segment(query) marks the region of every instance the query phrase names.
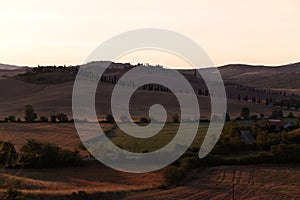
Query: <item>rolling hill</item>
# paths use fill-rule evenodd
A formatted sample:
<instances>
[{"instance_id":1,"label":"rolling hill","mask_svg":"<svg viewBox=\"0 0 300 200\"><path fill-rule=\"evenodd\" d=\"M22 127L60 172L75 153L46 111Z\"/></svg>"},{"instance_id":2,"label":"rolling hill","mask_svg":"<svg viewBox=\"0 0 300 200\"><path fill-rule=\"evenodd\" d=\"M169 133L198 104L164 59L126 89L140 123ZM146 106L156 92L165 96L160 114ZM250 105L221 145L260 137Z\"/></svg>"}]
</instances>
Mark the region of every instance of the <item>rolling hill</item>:
<instances>
[{"instance_id":1,"label":"rolling hill","mask_svg":"<svg viewBox=\"0 0 300 200\"><path fill-rule=\"evenodd\" d=\"M23 113L24 105L29 104L33 105L36 109L39 115L49 116L60 112L67 113L70 117L72 113L72 97L73 81L67 78L66 82L61 82L63 77L60 77L60 83L56 84L51 80L57 76L51 75L47 74L38 74L38 78L42 77L49 82L46 84L31 83L17 76L11 77L5 76L0 78L0 120L9 115L14 115L23 119ZM296 95L300 90L300 73L299 75L300 63L290 65L274 67L239 65L229 65L220 67L219 69L225 82L230 81L238 84L254 86L259 89L266 88L271 88L275 90L282 90L295 92ZM165 106L168 110L170 120L171 114L178 113L178 103L173 94L154 91L150 91L138 90L132 99L131 114L137 118L148 115L149 106L155 103L159 103ZM250 108L252 114L256 114L263 113L267 115L271 113L273 107L251 102L240 101L235 98L229 98L229 95L235 95L239 92L243 93L240 89L235 89L234 87L226 86L228 99L228 111L230 115L235 117L239 116L241 109L246 106ZM96 96L96 109L99 117L103 117L111 112L110 107L110 98L113 88L113 84L104 83L99 85ZM206 96L198 96L201 112L201 116L206 118L210 116L210 99ZM16 74L22 74L26 72L26 68L12 68L12 70L3 70L6 72L10 71ZM252 95L266 95L264 92L260 93L257 92ZM244 93L251 94L249 91L244 91ZM30 75L33 80L35 75ZM298 98L297 95L292 98Z\"/></svg>"}]
</instances>

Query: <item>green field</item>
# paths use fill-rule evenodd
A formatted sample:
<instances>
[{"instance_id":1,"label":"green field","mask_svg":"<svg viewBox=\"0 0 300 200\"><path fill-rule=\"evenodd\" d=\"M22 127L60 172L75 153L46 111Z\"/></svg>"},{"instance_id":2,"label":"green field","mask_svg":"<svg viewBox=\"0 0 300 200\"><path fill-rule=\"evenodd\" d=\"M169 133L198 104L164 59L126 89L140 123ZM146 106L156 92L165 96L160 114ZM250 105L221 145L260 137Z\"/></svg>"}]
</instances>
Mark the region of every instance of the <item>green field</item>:
<instances>
[{"instance_id":1,"label":"green field","mask_svg":"<svg viewBox=\"0 0 300 200\"><path fill-rule=\"evenodd\" d=\"M108 132L107 135L113 143L122 148L129 151L138 153L145 152L149 152L154 151L161 148L169 143L176 134L178 129L179 124L173 123L167 123L164 127L159 133L154 136L147 138L137 138L129 135L125 133L120 129L117 127ZM205 122L201 122L199 125L198 132L191 147L196 147L200 148L207 130L209 123Z\"/></svg>"}]
</instances>

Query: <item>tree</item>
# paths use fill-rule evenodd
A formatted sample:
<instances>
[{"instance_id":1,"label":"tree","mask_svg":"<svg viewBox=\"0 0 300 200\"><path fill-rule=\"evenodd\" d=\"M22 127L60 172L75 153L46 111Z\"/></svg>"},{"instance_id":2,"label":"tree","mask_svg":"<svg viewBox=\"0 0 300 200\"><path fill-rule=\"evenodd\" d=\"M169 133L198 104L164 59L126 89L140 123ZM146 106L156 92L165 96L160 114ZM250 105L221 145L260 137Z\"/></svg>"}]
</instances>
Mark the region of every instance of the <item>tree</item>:
<instances>
[{"instance_id":1,"label":"tree","mask_svg":"<svg viewBox=\"0 0 300 200\"><path fill-rule=\"evenodd\" d=\"M227 113L226 112L225 121L230 121L231 119L229 113Z\"/></svg>"},{"instance_id":2,"label":"tree","mask_svg":"<svg viewBox=\"0 0 300 200\"><path fill-rule=\"evenodd\" d=\"M4 142L0 141L0 165L9 166L14 165L17 159L17 155L18 156L13 144L12 144L8 142Z\"/></svg>"},{"instance_id":3,"label":"tree","mask_svg":"<svg viewBox=\"0 0 300 200\"><path fill-rule=\"evenodd\" d=\"M268 136L267 132L264 131L260 129L259 128L256 139L256 144L258 145L259 149L265 149L267 148L268 140Z\"/></svg>"},{"instance_id":4,"label":"tree","mask_svg":"<svg viewBox=\"0 0 300 200\"><path fill-rule=\"evenodd\" d=\"M281 108L276 108L274 109L273 109L272 113L272 117L276 119L284 118L283 117L283 112Z\"/></svg>"},{"instance_id":5,"label":"tree","mask_svg":"<svg viewBox=\"0 0 300 200\"><path fill-rule=\"evenodd\" d=\"M31 123L29 122L33 122L36 118L37 120L37 114L34 109L33 106L29 105L26 105L25 108L25 113L24 111L25 117L25 121Z\"/></svg>"},{"instance_id":6,"label":"tree","mask_svg":"<svg viewBox=\"0 0 300 200\"><path fill-rule=\"evenodd\" d=\"M141 123L150 123L151 120L145 117L141 117L140 120Z\"/></svg>"},{"instance_id":7,"label":"tree","mask_svg":"<svg viewBox=\"0 0 300 200\"><path fill-rule=\"evenodd\" d=\"M43 116L41 116L40 119L41 122L48 122L49 121L47 117Z\"/></svg>"},{"instance_id":8,"label":"tree","mask_svg":"<svg viewBox=\"0 0 300 200\"><path fill-rule=\"evenodd\" d=\"M287 117L290 118L295 118L295 117L291 111Z\"/></svg>"},{"instance_id":9,"label":"tree","mask_svg":"<svg viewBox=\"0 0 300 200\"><path fill-rule=\"evenodd\" d=\"M106 121L109 123L115 123L114 117L110 114L106 116Z\"/></svg>"},{"instance_id":10,"label":"tree","mask_svg":"<svg viewBox=\"0 0 300 200\"><path fill-rule=\"evenodd\" d=\"M8 121L12 122L16 122L16 117L12 115L11 115L9 116L8 117Z\"/></svg>"},{"instance_id":11,"label":"tree","mask_svg":"<svg viewBox=\"0 0 300 200\"><path fill-rule=\"evenodd\" d=\"M57 121L57 116L55 115L51 115L50 120L51 123L56 123Z\"/></svg>"},{"instance_id":12,"label":"tree","mask_svg":"<svg viewBox=\"0 0 300 200\"><path fill-rule=\"evenodd\" d=\"M249 119L250 113L250 112L249 108L245 107L241 110L241 117L244 119Z\"/></svg>"},{"instance_id":13,"label":"tree","mask_svg":"<svg viewBox=\"0 0 300 200\"><path fill-rule=\"evenodd\" d=\"M175 123L179 123L180 121L179 122L179 117L177 113L175 114L174 114L172 118L174 124Z\"/></svg>"},{"instance_id":14,"label":"tree","mask_svg":"<svg viewBox=\"0 0 300 200\"><path fill-rule=\"evenodd\" d=\"M63 113L58 113L56 116L57 120L60 122L65 123L63 122L68 122L68 118L67 114Z\"/></svg>"}]
</instances>

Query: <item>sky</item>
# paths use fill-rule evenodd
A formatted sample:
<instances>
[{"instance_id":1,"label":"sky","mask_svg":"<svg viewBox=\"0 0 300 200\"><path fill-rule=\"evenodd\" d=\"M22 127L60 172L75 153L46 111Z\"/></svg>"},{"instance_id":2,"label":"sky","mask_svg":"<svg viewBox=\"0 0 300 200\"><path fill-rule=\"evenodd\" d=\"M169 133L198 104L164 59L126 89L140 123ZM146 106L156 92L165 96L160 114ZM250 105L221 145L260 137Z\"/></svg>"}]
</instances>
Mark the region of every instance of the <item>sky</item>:
<instances>
[{"instance_id":1,"label":"sky","mask_svg":"<svg viewBox=\"0 0 300 200\"><path fill-rule=\"evenodd\" d=\"M217 66L233 63L242 63L258 65L277 65L300 62L300 0L266 0L262 1L256 0L187 0L183 1L169 0L153 0L149 1L133 0L118 1L114 0L105 1L95 0L86 1L80 0L63 0L41 1L35 0L17 1L13 0L9 1L0 0L0 63L28 66L47 65L71 65L83 63L90 53L103 42L115 35L135 29L144 28L160 28L172 30L185 35L199 44L207 53ZM119 62L139 62L179 67L186 65L184 61L171 55L157 52L145 51L133 53L120 58Z\"/></svg>"}]
</instances>

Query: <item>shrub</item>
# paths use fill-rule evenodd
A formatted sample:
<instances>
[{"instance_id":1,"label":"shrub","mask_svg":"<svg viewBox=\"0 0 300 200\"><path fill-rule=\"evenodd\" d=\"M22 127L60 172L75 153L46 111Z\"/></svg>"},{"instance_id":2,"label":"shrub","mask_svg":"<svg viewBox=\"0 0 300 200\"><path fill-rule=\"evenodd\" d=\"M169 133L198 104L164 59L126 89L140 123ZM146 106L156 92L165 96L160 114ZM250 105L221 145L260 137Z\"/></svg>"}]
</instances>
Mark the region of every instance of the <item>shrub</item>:
<instances>
[{"instance_id":1,"label":"shrub","mask_svg":"<svg viewBox=\"0 0 300 200\"><path fill-rule=\"evenodd\" d=\"M109 114L109 115L106 116L106 122L109 123L115 123L114 117L113 116Z\"/></svg>"},{"instance_id":2,"label":"shrub","mask_svg":"<svg viewBox=\"0 0 300 200\"><path fill-rule=\"evenodd\" d=\"M51 123L56 123L57 121L57 116L55 115L51 115L50 120Z\"/></svg>"},{"instance_id":3,"label":"shrub","mask_svg":"<svg viewBox=\"0 0 300 200\"><path fill-rule=\"evenodd\" d=\"M295 143L300 144L300 132L297 132L293 133L289 133L288 135L288 139L293 143Z\"/></svg>"},{"instance_id":4,"label":"shrub","mask_svg":"<svg viewBox=\"0 0 300 200\"><path fill-rule=\"evenodd\" d=\"M16 161L18 157L18 156L14 147L14 145L8 142L1 142L0 140L0 165L6 166L10 166L15 165Z\"/></svg>"},{"instance_id":5,"label":"shrub","mask_svg":"<svg viewBox=\"0 0 300 200\"><path fill-rule=\"evenodd\" d=\"M85 146L81 141L80 143L78 143L77 147L78 149L83 151L87 151L86 147Z\"/></svg>"},{"instance_id":6,"label":"shrub","mask_svg":"<svg viewBox=\"0 0 300 200\"><path fill-rule=\"evenodd\" d=\"M243 109L242 107L241 113L241 117L244 119L249 119L250 113L250 112L249 108L245 107Z\"/></svg>"},{"instance_id":7,"label":"shrub","mask_svg":"<svg viewBox=\"0 0 300 200\"><path fill-rule=\"evenodd\" d=\"M43 116L41 116L40 119L41 122L48 122L49 121L47 117Z\"/></svg>"},{"instance_id":8,"label":"shrub","mask_svg":"<svg viewBox=\"0 0 300 200\"><path fill-rule=\"evenodd\" d=\"M70 197L70 199L87 200L88 198L88 196L86 192L84 191L79 191L77 192L73 192Z\"/></svg>"},{"instance_id":9,"label":"shrub","mask_svg":"<svg viewBox=\"0 0 300 200\"><path fill-rule=\"evenodd\" d=\"M184 176L184 174L183 169L178 167L173 166L170 166L166 167L163 171L163 176L165 181L167 185L178 185Z\"/></svg>"},{"instance_id":10,"label":"shrub","mask_svg":"<svg viewBox=\"0 0 300 200\"><path fill-rule=\"evenodd\" d=\"M196 167L197 161L199 158L190 157L186 157L181 159L180 160L180 167L184 169L191 169Z\"/></svg>"},{"instance_id":11,"label":"shrub","mask_svg":"<svg viewBox=\"0 0 300 200\"><path fill-rule=\"evenodd\" d=\"M291 112L290 111L287 117L290 118L295 118L294 114Z\"/></svg>"},{"instance_id":12,"label":"shrub","mask_svg":"<svg viewBox=\"0 0 300 200\"><path fill-rule=\"evenodd\" d=\"M68 118L67 114L63 113L58 113L56 116L57 120L62 123L68 122Z\"/></svg>"},{"instance_id":13,"label":"shrub","mask_svg":"<svg viewBox=\"0 0 300 200\"><path fill-rule=\"evenodd\" d=\"M278 108L274 108L276 109L273 109L272 113L272 117L276 119L280 119L283 118L283 113L282 109Z\"/></svg>"},{"instance_id":14,"label":"shrub","mask_svg":"<svg viewBox=\"0 0 300 200\"><path fill-rule=\"evenodd\" d=\"M37 114L34 109L33 106L29 105L27 105L26 104L24 113L25 115L25 121L28 122L32 122L37 118Z\"/></svg>"},{"instance_id":15,"label":"shrub","mask_svg":"<svg viewBox=\"0 0 300 200\"><path fill-rule=\"evenodd\" d=\"M17 121L15 116L11 115L9 116L8 117L8 121L12 122L16 122Z\"/></svg>"},{"instance_id":16,"label":"shrub","mask_svg":"<svg viewBox=\"0 0 300 200\"><path fill-rule=\"evenodd\" d=\"M173 123L180 123L179 116L177 113L173 115L172 120L173 118Z\"/></svg>"},{"instance_id":17,"label":"shrub","mask_svg":"<svg viewBox=\"0 0 300 200\"><path fill-rule=\"evenodd\" d=\"M9 188L5 193L4 200L19 200L23 199L23 197L22 192L18 191L18 190L13 188Z\"/></svg>"},{"instance_id":18,"label":"shrub","mask_svg":"<svg viewBox=\"0 0 300 200\"><path fill-rule=\"evenodd\" d=\"M147 117L142 117L141 119L140 117L140 122L143 123L150 123L150 119L146 118Z\"/></svg>"},{"instance_id":19,"label":"shrub","mask_svg":"<svg viewBox=\"0 0 300 200\"><path fill-rule=\"evenodd\" d=\"M57 146L57 145L49 143L41 143L37 142L34 140L28 140L26 144L24 144L21 148L21 162L26 165L33 167L44 167L73 166L80 165L81 163L81 159L78 151L77 150L73 151L68 150L64 150Z\"/></svg>"},{"instance_id":20,"label":"shrub","mask_svg":"<svg viewBox=\"0 0 300 200\"><path fill-rule=\"evenodd\" d=\"M296 162L294 163L300 162L300 148L298 145L294 144L284 144L280 143L282 144L272 146L270 152L275 162L283 162L281 163L290 162Z\"/></svg>"}]
</instances>

